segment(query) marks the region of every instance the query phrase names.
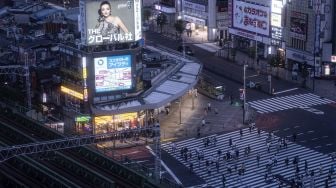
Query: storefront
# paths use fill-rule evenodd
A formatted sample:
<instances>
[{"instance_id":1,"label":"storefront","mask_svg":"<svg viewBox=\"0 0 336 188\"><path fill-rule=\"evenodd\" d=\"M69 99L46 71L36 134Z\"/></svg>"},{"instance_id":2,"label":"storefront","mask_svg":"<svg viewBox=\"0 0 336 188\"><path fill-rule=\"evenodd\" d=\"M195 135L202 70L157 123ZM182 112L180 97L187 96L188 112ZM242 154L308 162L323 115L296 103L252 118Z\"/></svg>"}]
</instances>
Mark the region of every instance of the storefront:
<instances>
[{"instance_id":1,"label":"storefront","mask_svg":"<svg viewBox=\"0 0 336 188\"><path fill-rule=\"evenodd\" d=\"M93 130L93 128L91 120L91 116L87 115L80 115L82 116L77 116L75 119L75 128L77 133L82 134L91 134Z\"/></svg>"},{"instance_id":2,"label":"storefront","mask_svg":"<svg viewBox=\"0 0 336 188\"><path fill-rule=\"evenodd\" d=\"M206 5L193 3L188 1L183 1L182 4L182 10L183 12L182 19L189 24L186 25L186 31L191 34L187 36L198 35L199 35L205 39L208 39L208 32L207 21L208 13L206 9Z\"/></svg>"},{"instance_id":3,"label":"storefront","mask_svg":"<svg viewBox=\"0 0 336 188\"><path fill-rule=\"evenodd\" d=\"M99 116L94 117L94 132L95 134L104 133L115 131L119 131L125 129L135 128L144 126L144 117L142 112L130 112L132 113L127 113L111 115Z\"/></svg>"},{"instance_id":4,"label":"storefront","mask_svg":"<svg viewBox=\"0 0 336 188\"><path fill-rule=\"evenodd\" d=\"M286 68L290 71L292 72L292 79L295 80L303 73L304 68L307 68L308 73L308 77L319 77L320 73L319 70L320 69L316 67L314 72L314 56L306 52L293 49L289 48L287 48L286 51Z\"/></svg>"}]
</instances>

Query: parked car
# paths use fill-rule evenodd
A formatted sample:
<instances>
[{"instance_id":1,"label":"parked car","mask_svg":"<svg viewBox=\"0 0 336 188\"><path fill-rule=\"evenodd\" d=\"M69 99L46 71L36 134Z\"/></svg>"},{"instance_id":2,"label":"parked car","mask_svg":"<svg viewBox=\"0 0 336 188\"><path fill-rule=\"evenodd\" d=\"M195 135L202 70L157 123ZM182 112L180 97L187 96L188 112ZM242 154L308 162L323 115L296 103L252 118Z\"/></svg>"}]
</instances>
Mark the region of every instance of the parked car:
<instances>
[{"instance_id":1,"label":"parked car","mask_svg":"<svg viewBox=\"0 0 336 188\"><path fill-rule=\"evenodd\" d=\"M183 53L184 50L185 54L192 56L194 55L194 53L190 47L191 46L183 45L179 45L177 50L182 53Z\"/></svg>"}]
</instances>

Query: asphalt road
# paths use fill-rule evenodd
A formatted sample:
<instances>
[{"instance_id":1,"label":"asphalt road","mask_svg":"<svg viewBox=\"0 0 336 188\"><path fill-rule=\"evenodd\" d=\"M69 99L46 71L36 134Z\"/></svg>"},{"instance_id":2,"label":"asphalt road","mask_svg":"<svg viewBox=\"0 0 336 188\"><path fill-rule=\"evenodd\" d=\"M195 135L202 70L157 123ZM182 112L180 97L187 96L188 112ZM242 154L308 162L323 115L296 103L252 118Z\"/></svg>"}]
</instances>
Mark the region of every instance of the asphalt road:
<instances>
[{"instance_id":1,"label":"asphalt road","mask_svg":"<svg viewBox=\"0 0 336 188\"><path fill-rule=\"evenodd\" d=\"M334 103L324 105L314 106L312 107L325 113L322 115L315 114L302 109L297 108L275 112L257 116L257 126L268 131L274 131L277 136L285 136L292 137L293 133L297 133L297 143L324 153L334 152L336 149L336 138L333 136L336 135L336 126L334 122L336 122L336 104ZM239 98L239 88L242 88L242 68L233 63L217 57L212 53L191 44L187 44L193 49L196 58L202 62L204 66L203 74L206 75L216 81L216 83L220 83L226 87L226 94L232 94L235 98ZM164 45L166 47L176 50L180 43L169 38L162 37L160 34L152 32L148 32L146 37L147 42ZM293 88L299 88L295 90L278 94L277 97L300 94L309 92L309 91L287 82L274 79L274 86L278 90L285 90ZM247 89L247 101L252 101L274 97L268 94L267 92L254 89ZM248 76L255 75L255 71L248 70L246 75Z\"/></svg>"},{"instance_id":2,"label":"asphalt road","mask_svg":"<svg viewBox=\"0 0 336 188\"><path fill-rule=\"evenodd\" d=\"M323 153L330 153L336 151L336 128L335 124L336 120L336 103L330 103L330 104L315 106L313 108L323 111L325 113L323 115L315 114L302 109L296 109L286 110L260 116L258 121L257 126L265 130L270 131L274 131L275 135L282 137L288 136L288 138L292 139L293 132L297 134L297 143L304 146L308 147Z\"/></svg>"}]
</instances>

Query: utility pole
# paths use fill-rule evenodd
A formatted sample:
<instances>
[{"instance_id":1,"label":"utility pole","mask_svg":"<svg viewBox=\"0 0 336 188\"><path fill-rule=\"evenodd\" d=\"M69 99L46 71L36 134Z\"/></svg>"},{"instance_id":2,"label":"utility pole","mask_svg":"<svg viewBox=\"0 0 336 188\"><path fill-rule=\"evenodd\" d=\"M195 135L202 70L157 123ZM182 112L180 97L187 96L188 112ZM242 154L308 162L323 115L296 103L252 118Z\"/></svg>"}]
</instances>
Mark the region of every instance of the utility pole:
<instances>
[{"instance_id":1,"label":"utility pole","mask_svg":"<svg viewBox=\"0 0 336 188\"><path fill-rule=\"evenodd\" d=\"M269 93L272 94L272 76L270 75L268 75L269 87Z\"/></svg>"},{"instance_id":2,"label":"utility pole","mask_svg":"<svg viewBox=\"0 0 336 188\"><path fill-rule=\"evenodd\" d=\"M30 85L31 87L30 79L29 66L28 57L28 53L26 52L24 53L25 57L25 75L26 81L25 79L26 84L27 100L27 106L28 110L31 110L31 90L29 89L31 89Z\"/></svg>"},{"instance_id":3,"label":"utility pole","mask_svg":"<svg viewBox=\"0 0 336 188\"><path fill-rule=\"evenodd\" d=\"M243 71L243 124L245 124L245 117L246 113L245 115L246 107L246 68L249 66L246 64L244 64Z\"/></svg>"},{"instance_id":4,"label":"utility pole","mask_svg":"<svg viewBox=\"0 0 336 188\"><path fill-rule=\"evenodd\" d=\"M155 161L155 165L154 169L155 171L154 176L157 183L160 183L161 175L161 150L160 133L160 125L159 123L155 123L154 128L154 143Z\"/></svg>"}]
</instances>

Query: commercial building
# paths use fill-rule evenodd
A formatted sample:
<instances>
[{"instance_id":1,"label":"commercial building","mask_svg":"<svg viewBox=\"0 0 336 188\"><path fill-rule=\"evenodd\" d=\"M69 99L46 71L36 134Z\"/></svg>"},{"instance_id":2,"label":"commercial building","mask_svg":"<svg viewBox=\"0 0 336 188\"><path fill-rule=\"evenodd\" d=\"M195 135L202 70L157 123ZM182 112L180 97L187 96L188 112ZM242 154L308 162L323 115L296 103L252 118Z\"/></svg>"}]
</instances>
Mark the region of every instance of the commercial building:
<instances>
[{"instance_id":1,"label":"commercial building","mask_svg":"<svg viewBox=\"0 0 336 188\"><path fill-rule=\"evenodd\" d=\"M196 85L201 68L201 64L185 59L181 61L174 60L176 56L169 58L171 54L165 54L167 62L158 63L158 67L166 67L164 71L157 69L153 71L147 71L147 67L142 59L143 41L141 28L142 24L141 15L141 1L108 1L111 8L111 18L118 27L107 23L110 17L102 17L98 12L104 12L104 7L109 5L103 1L83 0L79 4L79 15L78 26L80 37L71 41L63 41L59 47L61 66L60 70L62 82L60 89L62 95L61 100L67 115L71 116L75 120L76 130L86 132L103 133L118 130L140 127L153 123L155 119L155 114L163 110L170 102L179 98ZM150 73L152 79L146 80L144 73ZM151 48L158 53L163 53L157 48Z\"/></svg>"},{"instance_id":2,"label":"commercial building","mask_svg":"<svg viewBox=\"0 0 336 188\"><path fill-rule=\"evenodd\" d=\"M297 72L301 72L306 67L311 77L327 77L335 73L334 68L331 63L332 47L332 39L333 11L334 1L329 0L323 1L314 1L310 0L308 1L288 0L285 9L284 40L286 44L286 52L287 68L295 74Z\"/></svg>"}]
</instances>

